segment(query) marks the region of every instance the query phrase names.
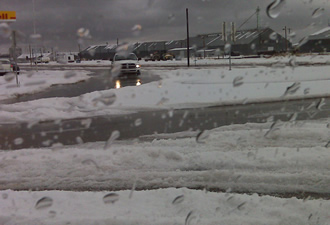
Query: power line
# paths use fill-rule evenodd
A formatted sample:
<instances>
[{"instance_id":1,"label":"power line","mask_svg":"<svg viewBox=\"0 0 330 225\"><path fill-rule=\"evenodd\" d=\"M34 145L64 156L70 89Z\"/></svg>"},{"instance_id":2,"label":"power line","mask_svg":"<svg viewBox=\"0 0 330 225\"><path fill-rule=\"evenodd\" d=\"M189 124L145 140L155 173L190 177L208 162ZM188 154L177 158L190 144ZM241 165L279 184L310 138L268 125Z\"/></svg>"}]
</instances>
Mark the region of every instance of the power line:
<instances>
[{"instance_id":1,"label":"power line","mask_svg":"<svg viewBox=\"0 0 330 225\"><path fill-rule=\"evenodd\" d=\"M250 20L253 16L257 14L257 30L259 27L258 28L259 24L259 16L260 8L258 7L254 13L247 19L238 27L238 30Z\"/></svg>"}]
</instances>

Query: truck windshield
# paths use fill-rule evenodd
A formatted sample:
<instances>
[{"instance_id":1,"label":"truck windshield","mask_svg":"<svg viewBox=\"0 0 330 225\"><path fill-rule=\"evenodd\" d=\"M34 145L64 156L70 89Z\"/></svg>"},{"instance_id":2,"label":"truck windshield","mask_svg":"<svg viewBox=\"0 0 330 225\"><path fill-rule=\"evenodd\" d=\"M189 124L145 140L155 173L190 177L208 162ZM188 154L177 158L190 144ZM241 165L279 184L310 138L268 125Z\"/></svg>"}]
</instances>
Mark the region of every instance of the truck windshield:
<instances>
[{"instance_id":1,"label":"truck windshield","mask_svg":"<svg viewBox=\"0 0 330 225\"><path fill-rule=\"evenodd\" d=\"M130 54L127 56L121 55L117 55L114 57L114 61L129 60L133 60L137 61L137 56L134 54Z\"/></svg>"}]
</instances>

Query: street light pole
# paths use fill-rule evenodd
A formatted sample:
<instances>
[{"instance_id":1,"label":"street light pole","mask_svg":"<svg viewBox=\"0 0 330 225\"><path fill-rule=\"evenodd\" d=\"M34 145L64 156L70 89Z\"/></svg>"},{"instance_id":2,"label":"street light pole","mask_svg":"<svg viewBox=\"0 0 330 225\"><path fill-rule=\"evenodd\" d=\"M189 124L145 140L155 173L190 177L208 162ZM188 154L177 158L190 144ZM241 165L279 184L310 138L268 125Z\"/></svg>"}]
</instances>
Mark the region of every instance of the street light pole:
<instances>
[{"instance_id":1,"label":"street light pole","mask_svg":"<svg viewBox=\"0 0 330 225\"><path fill-rule=\"evenodd\" d=\"M187 28L187 64L189 68L190 66L190 59L189 44L189 21L188 12L188 8L186 8L186 22L187 26L186 24Z\"/></svg>"},{"instance_id":2,"label":"street light pole","mask_svg":"<svg viewBox=\"0 0 330 225\"><path fill-rule=\"evenodd\" d=\"M206 48L205 43L205 36L202 36L203 42L203 50L204 48L203 56L204 60L205 58L206 51L205 48Z\"/></svg>"}]
</instances>

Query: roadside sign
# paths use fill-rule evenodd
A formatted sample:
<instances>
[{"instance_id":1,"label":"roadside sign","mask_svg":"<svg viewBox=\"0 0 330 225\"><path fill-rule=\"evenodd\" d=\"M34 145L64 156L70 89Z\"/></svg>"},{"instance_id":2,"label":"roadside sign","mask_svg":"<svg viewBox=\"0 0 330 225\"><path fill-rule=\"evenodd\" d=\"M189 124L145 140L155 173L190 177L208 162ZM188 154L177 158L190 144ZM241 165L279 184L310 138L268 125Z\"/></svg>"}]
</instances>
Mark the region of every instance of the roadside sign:
<instances>
[{"instance_id":1,"label":"roadside sign","mask_svg":"<svg viewBox=\"0 0 330 225\"><path fill-rule=\"evenodd\" d=\"M16 11L0 11L0 22L7 22L16 21Z\"/></svg>"}]
</instances>

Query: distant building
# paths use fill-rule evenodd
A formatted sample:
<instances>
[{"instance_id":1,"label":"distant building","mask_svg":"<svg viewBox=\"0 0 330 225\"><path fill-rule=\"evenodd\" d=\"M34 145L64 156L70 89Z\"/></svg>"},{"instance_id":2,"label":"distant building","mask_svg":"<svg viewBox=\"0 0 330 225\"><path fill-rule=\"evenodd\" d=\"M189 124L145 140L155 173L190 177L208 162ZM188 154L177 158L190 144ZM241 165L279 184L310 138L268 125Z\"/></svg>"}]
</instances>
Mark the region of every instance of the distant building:
<instances>
[{"instance_id":1,"label":"distant building","mask_svg":"<svg viewBox=\"0 0 330 225\"><path fill-rule=\"evenodd\" d=\"M324 52L330 52L330 27L327 27L313 34L308 37L308 41L304 44L298 48L298 51L304 53L312 53L319 52L317 53Z\"/></svg>"},{"instance_id":2,"label":"distant building","mask_svg":"<svg viewBox=\"0 0 330 225\"><path fill-rule=\"evenodd\" d=\"M235 42L231 41L230 34L227 35L227 39L231 44L231 51L236 54L243 55L254 55L258 54L269 53L284 52L292 46L290 42L270 28L266 28L262 29L254 29L237 31L235 37ZM210 34L199 35L203 41L203 48L208 49L220 49L222 52L226 43L223 41L223 37L222 33L216 33ZM200 45L197 41L197 46Z\"/></svg>"},{"instance_id":3,"label":"distant building","mask_svg":"<svg viewBox=\"0 0 330 225\"><path fill-rule=\"evenodd\" d=\"M265 28L261 29L254 29L237 31L235 37L235 41L230 41L230 34L228 34L227 39L231 44L232 54L241 55L271 54L278 52L284 52L292 47L292 45L289 41L273 30L269 28ZM139 58L147 58L153 55L157 55L161 56L168 52L179 57L187 57L184 48L187 48L187 42L185 38L184 40L156 41L152 42L134 43L132 50ZM226 42L223 39L222 33L212 33L210 34L203 34L192 37L189 40L191 52L190 51L191 57L217 56L221 53L223 54ZM112 60L112 59L116 52L117 45L95 45L87 48L79 53L79 57L82 59L91 60L96 60L100 59L105 60Z\"/></svg>"},{"instance_id":4,"label":"distant building","mask_svg":"<svg viewBox=\"0 0 330 225\"><path fill-rule=\"evenodd\" d=\"M24 63L25 62L33 62L37 61L37 58L40 57L47 57L51 59L52 61L52 55L54 54L47 52L49 53L36 53L29 55L31 54L22 54L17 58L18 62Z\"/></svg>"},{"instance_id":5,"label":"distant building","mask_svg":"<svg viewBox=\"0 0 330 225\"><path fill-rule=\"evenodd\" d=\"M78 57L78 53L68 52L57 52L56 55L56 61L60 63L70 63L75 62L75 61Z\"/></svg>"},{"instance_id":6,"label":"distant building","mask_svg":"<svg viewBox=\"0 0 330 225\"><path fill-rule=\"evenodd\" d=\"M83 60L112 60L112 59L116 52L117 45L109 45L105 44L107 45L96 45L90 46L82 51L78 54L79 58Z\"/></svg>"}]
</instances>

